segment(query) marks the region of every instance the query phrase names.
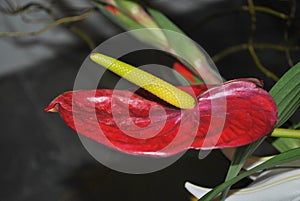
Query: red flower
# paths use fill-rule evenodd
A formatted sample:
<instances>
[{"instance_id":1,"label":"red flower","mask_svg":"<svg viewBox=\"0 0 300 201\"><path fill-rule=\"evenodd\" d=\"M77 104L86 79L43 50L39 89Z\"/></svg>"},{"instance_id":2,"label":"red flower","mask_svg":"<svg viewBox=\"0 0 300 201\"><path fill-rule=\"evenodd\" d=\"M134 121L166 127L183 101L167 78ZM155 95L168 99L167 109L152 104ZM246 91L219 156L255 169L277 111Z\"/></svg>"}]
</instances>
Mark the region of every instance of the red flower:
<instances>
[{"instance_id":1,"label":"red flower","mask_svg":"<svg viewBox=\"0 0 300 201\"><path fill-rule=\"evenodd\" d=\"M107 146L129 154L159 156L169 156L190 149L209 149L218 148L235 147L247 144L257 140L271 132L273 129L277 120L277 109L275 103L270 95L266 91L261 88L262 84L255 78L233 80L207 89L206 85L199 85L191 86L197 98L197 104L193 109L180 110L164 103L145 91L141 95L125 90L87 90L66 92L52 101L45 111L54 112L59 112L66 124L80 134ZM188 92L188 87L179 87ZM162 117L161 108L163 108L165 112ZM125 115L129 112L129 117ZM102 132L98 132L100 127Z\"/></svg>"}]
</instances>

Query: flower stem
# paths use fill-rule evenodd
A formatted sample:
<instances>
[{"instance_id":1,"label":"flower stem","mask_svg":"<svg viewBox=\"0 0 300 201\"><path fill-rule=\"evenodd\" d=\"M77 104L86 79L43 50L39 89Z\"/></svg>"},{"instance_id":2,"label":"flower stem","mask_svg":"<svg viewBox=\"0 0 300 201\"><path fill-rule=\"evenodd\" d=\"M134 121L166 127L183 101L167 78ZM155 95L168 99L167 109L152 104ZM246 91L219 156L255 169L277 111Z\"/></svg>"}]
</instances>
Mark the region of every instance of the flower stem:
<instances>
[{"instance_id":1,"label":"flower stem","mask_svg":"<svg viewBox=\"0 0 300 201\"><path fill-rule=\"evenodd\" d=\"M249 48L247 43L244 43L232 46L231 46L225 49L219 53L213 56L212 58L214 62L217 62L234 53L244 50L248 50L248 48ZM277 44L263 43L254 43L253 45L255 49L268 49L278 51L284 51L282 52L289 51L298 51L300 50L300 46L290 46Z\"/></svg>"},{"instance_id":2,"label":"flower stem","mask_svg":"<svg viewBox=\"0 0 300 201\"><path fill-rule=\"evenodd\" d=\"M277 128L275 129L274 129L270 136L275 137L291 138L300 139L300 130L287 129L283 128Z\"/></svg>"},{"instance_id":3,"label":"flower stem","mask_svg":"<svg viewBox=\"0 0 300 201\"><path fill-rule=\"evenodd\" d=\"M95 12L95 9L91 9L86 12L80 15L76 16L66 17L58 19L55 21L47 25L39 30L35 31L25 32L0 32L0 37L19 37L32 36L36 36L41 34L61 24L71 23L72 22L76 22L84 19L88 17Z\"/></svg>"}]
</instances>

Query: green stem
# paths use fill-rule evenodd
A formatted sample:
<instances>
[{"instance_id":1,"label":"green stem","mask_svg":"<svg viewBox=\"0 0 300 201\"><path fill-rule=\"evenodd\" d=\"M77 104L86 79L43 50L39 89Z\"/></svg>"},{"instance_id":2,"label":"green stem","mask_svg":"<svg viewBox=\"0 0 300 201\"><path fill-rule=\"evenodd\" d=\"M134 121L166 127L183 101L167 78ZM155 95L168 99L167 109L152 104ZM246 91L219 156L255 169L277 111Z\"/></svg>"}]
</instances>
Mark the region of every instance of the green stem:
<instances>
[{"instance_id":1,"label":"green stem","mask_svg":"<svg viewBox=\"0 0 300 201\"><path fill-rule=\"evenodd\" d=\"M265 13L276 16L277 17L285 20L290 19L288 18L290 17L285 14L272 9L267 7L259 6L254 6L253 4L253 10L256 11ZM242 6L242 10L245 11L250 11L250 6Z\"/></svg>"},{"instance_id":2,"label":"green stem","mask_svg":"<svg viewBox=\"0 0 300 201\"><path fill-rule=\"evenodd\" d=\"M36 36L41 34L59 25L73 22L80 21L88 17L96 11L93 9L91 9L86 12L80 15L76 16L67 17L61 18L47 25L39 30L35 31L25 32L0 32L0 37L19 37L32 36Z\"/></svg>"},{"instance_id":3,"label":"green stem","mask_svg":"<svg viewBox=\"0 0 300 201\"><path fill-rule=\"evenodd\" d=\"M291 138L300 139L300 130L287 129L281 128L277 128L275 129L274 129L270 136L275 137Z\"/></svg>"},{"instance_id":4,"label":"green stem","mask_svg":"<svg viewBox=\"0 0 300 201\"><path fill-rule=\"evenodd\" d=\"M251 23L251 27L250 32L251 30L250 36L248 42L248 48L249 52L253 59L255 63L259 70L260 70L267 76L271 78L275 81L278 81L279 79L276 75L265 67L261 62L255 50L254 45L254 39L256 34L257 24L256 12L254 8L254 4L253 0L248 0L249 11Z\"/></svg>"},{"instance_id":5,"label":"green stem","mask_svg":"<svg viewBox=\"0 0 300 201\"><path fill-rule=\"evenodd\" d=\"M261 62L258 56L255 51L254 46L250 44L249 46L249 50L250 54L252 57L255 63L259 70L265 74L266 76L271 78L275 81L278 81L279 79L279 77L265 67Z\"/></svg>"},{"instance_id":6,"label":"green stem","mask_svg":"<svg viewBox=\"0 0 300 201\"><path fill-rule=\"evenodd\" d=\"M200 27L209 22L222 17L237 13L244 12L249 12L250 9L249 6L243 6L239 8L235 8L219 12L213 14L203 19L195 24L188 29L192 30L196 30L195 29ZM289 16L285 14L272 9L267 7L259 6L255 6L254 4L253 8L255 11L272 15L279 18L284 20L288 20L289 18Z\"/></svg>"},{"instance_id":7,"label":"green stem","mask_svg":"<svg viewBox=\"0 0 300 201\"><path fill-rule=\"evenodd\" d=\"M93 41L85 32L73 25L71 26L69 26L69 30L71 31L79 37L86 42L89 47L90 50L96 49L94 48L96 47Z\"/></svg>"},{"instance_id":8,"label":"green stem","mask_svg":"<svg viewBox=\"0 0 300 201\"><path fill-rule=\"evenodd\" d=\"M219 60L223 59L228 56L237 52L245 50L248 50L248 45L247 43L244 43L232 46L231 46L225 49L219 53L213 56L212 58L214 62L221 61ZM287 46L278 44L260 43L254 43L253 45L255 49L268 49L278 51L287 51L285 50L294 51L298 51L300 50L300 46Z\"/></svg>"}]
</instances>

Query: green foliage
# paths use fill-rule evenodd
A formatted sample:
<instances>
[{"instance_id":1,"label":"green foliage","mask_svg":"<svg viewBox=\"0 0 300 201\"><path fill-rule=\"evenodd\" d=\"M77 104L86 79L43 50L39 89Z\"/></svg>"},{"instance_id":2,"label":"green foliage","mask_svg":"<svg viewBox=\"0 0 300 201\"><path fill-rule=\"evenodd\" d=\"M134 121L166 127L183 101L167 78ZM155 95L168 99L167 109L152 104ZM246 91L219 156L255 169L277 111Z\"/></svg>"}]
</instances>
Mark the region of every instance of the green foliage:
<instances>
[{"instance_id":1,"label":"green foliage","mask_svg":"<svg viewBox=\"0 0 300 201\"><path fill-rule=\"evenodd\" d=\"M274 85L270 91L271 96L274 98L278 107L278 111L279 121L278 121L276 126L278 127L280 126L288 120L295 112L299 107L300 105L300 62L299 62L281 77L279 81Z\"/></svg>"},{"instance_id":2,"label":"green foliage","mask_svg":"<svg viewBox=\"0 0 300 201\"><path fill-rule=\"evenodd\" d=\"M280 154L274 157L250 170L246 171L231 179L218 186L201 198L200 197L199 201L208 201L212 199L229 186L230 186L242 179L246 177L259 171L273 167L279 165L297 160L300 160L300 148L295 148L297 149L290 150L286 152Z\"/></svg>"},{"instance_id":3,"label":"green foliage","mask_svg":"<svg viewBox=\"0 0 300 201\"><path fill-rule=\"evenodd\" d=\"M249 156L253 155L252 154L256 149L265 139L265 137L261 139L248 145L243 146L239 147L235 150L235 153L227 174L225 181L227 181L237 176L240 171L243 167L245 163ZM227 194L229 191L231 186L229 186L223 191L222 196L223 201L226 198Z\"/></svg>"}]
</instances>

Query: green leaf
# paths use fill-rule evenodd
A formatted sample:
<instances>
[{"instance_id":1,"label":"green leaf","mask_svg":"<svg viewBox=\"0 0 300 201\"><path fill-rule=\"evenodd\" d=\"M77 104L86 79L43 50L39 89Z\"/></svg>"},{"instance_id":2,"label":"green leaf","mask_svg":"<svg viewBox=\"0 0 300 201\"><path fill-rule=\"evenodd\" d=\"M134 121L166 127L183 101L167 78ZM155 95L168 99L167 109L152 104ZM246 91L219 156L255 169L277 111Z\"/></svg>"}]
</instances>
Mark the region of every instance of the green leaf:
<instances>
[{"instance_id":1,"label":"green leaf","mask_svg":"<svg viewBox=\"0 0 300 201\"><path fill-rule=\"evenodd\" d=\"M278 114L280 118L277 123L277 127L281 126L284 123L290 118L299 107L300 103L300 61L286 73L282 77L273 87L270 91L270 93L274 99L278 107ZM282 152L300 146L300 141L296 139L282 138L280 138L276 140L271 144L279 151ZM293 128L297 128L297 126Z\"/></svg>"},{"instance_id":2,"label":"green leaf","mask_svg":"<svg viewBox=\"0 0 300 201\"><path fill-rule=\"evenodd\" d=\"M179 58L178 59L182 62L189 67L190 67L191 60L199 55L199 51L198 48L195 48L194 45L190 39L181 36L185 35L181 29L180 29L171 21L163 14L157 10L153 9L149 7L147 9L149 13L153 18L156 23L158 24L161 29L170 30L164 32L170 46L176 53L184 58L189 58L188 61L184 61L183 59ZM180 34L174 34L168 31L173 31L178 33ZM195 72L195 71L196 70L192 69L191 70Z\"/></svg>"},{"instance_id":3,"label":"green leaf","mask_svg":"<svg viewBox=\"0 0 300 201\"><path fill-rule=\"evenodd\" d=\"M163 14L157 10L153 9L149 7L148 6L147 10L153 18L158 25L163 29L171 30L179 33L184 34L184 32L177 26L171 21Z\"/></svg>"},{"instance_id":4,"label":"green leaf","mask_svg":"<svg viewBox=\"0 0 300 201\"><path fill-rule=\"evenodd\" d=\"M146 28L150 28L148 27L143 26L145 25L139 23L132 18L128 15L120 10L115 14L114 14L106 8L103 4L94 2L94 5L106 16L115 23L117 24L126 30L135 30L140 29L144 31L137 32L133 32L137 38L150 44L156 45L160 45L166 43L159 37L159 30L155 30L151 29L147 30Z\"/></svg>"},{"instance_id":5,"label":"green leaf","mask_svg":"<svg viewBox=\"0 0 300 201\"><path fill-rule=\"evenodd\" d=\"M131 18L120 11L118 11L118 14L114 14L106 8L103 4L94 2L92 3L105 15L110 19L121 26L126 29L131 30L137 29L144 28L142 25L131 19Z\"/></svg>"},{"instance_id":6,"label":"green leaf","mask_svg":"<svg viewBox=\"0 0 300 201\"><path fill-rule=\"evenodd\" d=\"M206 80L213 84L219 83L222 79L219 74L214 70L216 69L210 68L215 65L205 51L198 47L195 42L185 35L181 29L179 28L163 14L156 10L151 8L147 8L148 11L153 18L156 23L158 24L161 29L166 30L164 33L168 41L170 48L179 55L178 59L193 72L197 75L199 75ZM179 34L174 34L173 32L177 32Z\"/></svg>"},{"instance_id":7,"label":"green leaf","mask_svg":"<svg viewBox=\"0 0 300 201\"><path fill-rule=\"evenodd\" d=\"M242 173L232 179L229 180L218 186L199 199L199 201L208 201L212 199L216 196L222 191L229 186L230 186L242 179L245 178L250 175L262 170L266 169L285 163L291 162L296 160L300 160L300 148L295 148L297 149L290 150L286 152L282 153L278 155L259 165L252 169Z\"/></svg>"},{"instance_id":8,"label":"green leaf","mask_svg":"<svg viewBox=\"0 0 300 201\"><path fill-rule=\"evenodd\" d=\"M289 119L299 107L300 105L300 62L299 62L281 77L279 81L274 85L270 91L271 96L273 97L278 107L278 116L280 117L278 123L277 121L276 127L279 127Z\"/></svg>"},{"instance_id":9,"label":"green leaf","mask_svg":"<svg viewBox=\"0 0 300 201\"><path fill-rule=\"evenodd\" d=\"M300 122L297 123L291 126L292 129L296 129L300 128Z\"/></svg>"},{"instance_id":10,"label":"green leaf","mask_svg":"<svg viewBox=\"0 0 300 201\"><path fill-rule=\"evenodd\" d=\"M253 155L252 154L257 148L265 139L264 137L263 139L261 139L248 145L243 146L239 147L235 150L235 153L227 174L225 181L227 181L233 178L238 175L238 174L244 165L249 156ZM226 197L229 191L231 186L229 186L223 191L222 195L222 199L223 201Z\"/></svg>"},{"instance_id":11,"label":"green leaf","mask_svg":"<svg viewBox=\"0 0 300 201\"><path fill-rule=\"evenodd\" d=\"M278 151L283 152L284 152L288 150L300 147L300 141L299 139L285 138L279 138L275 140L272 144Z\"/></svg>"}]
</instances>

